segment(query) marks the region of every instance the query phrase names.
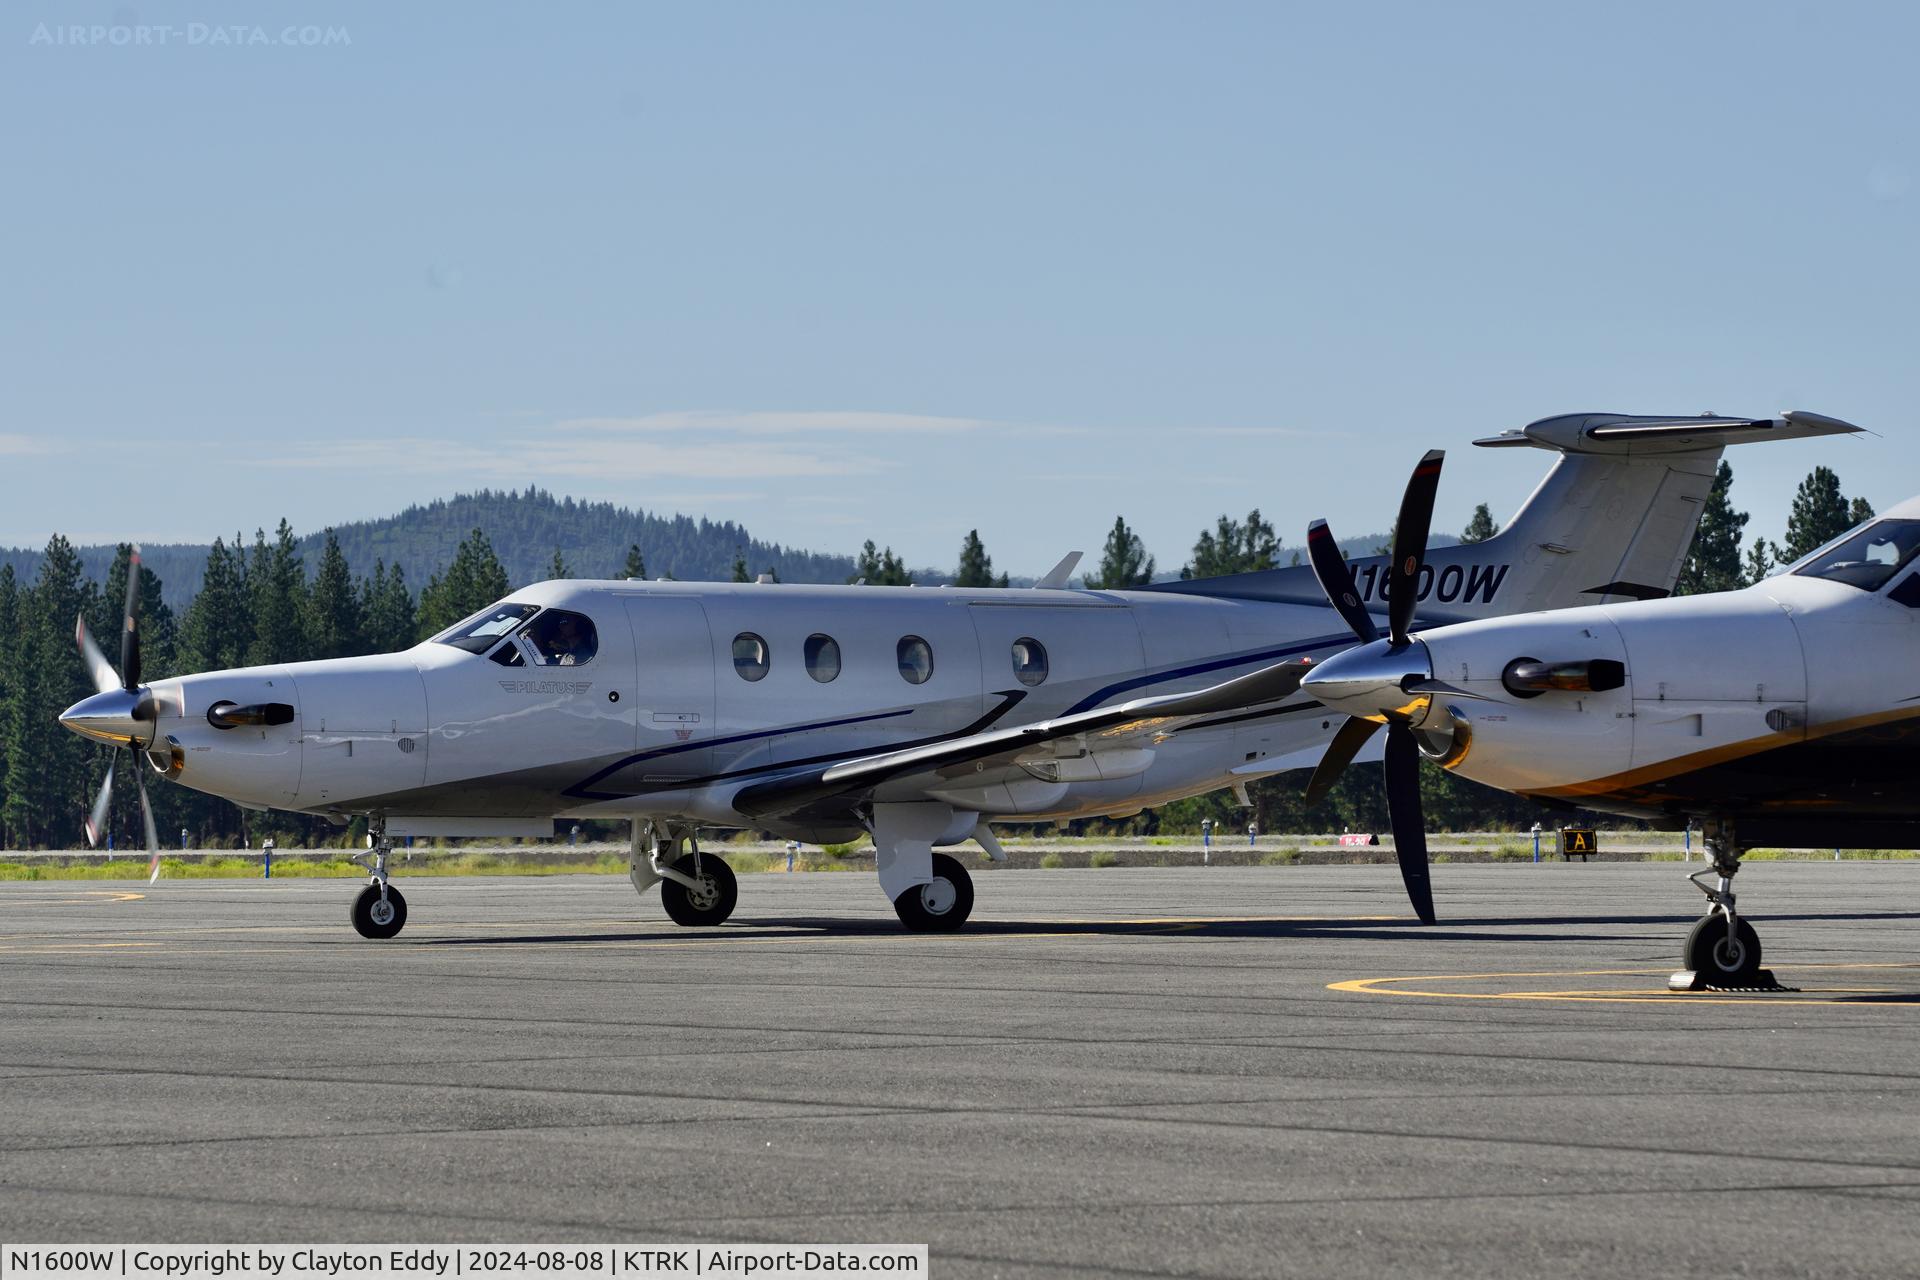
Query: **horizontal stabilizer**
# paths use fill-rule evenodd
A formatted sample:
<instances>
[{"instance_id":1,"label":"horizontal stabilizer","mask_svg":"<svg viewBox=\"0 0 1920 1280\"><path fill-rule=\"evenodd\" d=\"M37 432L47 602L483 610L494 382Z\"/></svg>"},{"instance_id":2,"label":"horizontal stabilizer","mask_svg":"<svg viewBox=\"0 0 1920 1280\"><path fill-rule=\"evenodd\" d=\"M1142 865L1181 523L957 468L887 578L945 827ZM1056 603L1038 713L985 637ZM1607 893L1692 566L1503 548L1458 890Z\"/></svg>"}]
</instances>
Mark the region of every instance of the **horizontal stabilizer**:
<instances>
[{"instance_id":1,"label":"horizontal stabilizer","mask_svg":"<svg viewBox=\"0 0 1920 1280\"><path fill-rule=\"evenodd\" d=\"M1794 409L1772 418L1723 417L1715 415L1683 416L1647 416L1593 413L1560 415L1536 421L1523 428L1474 441L1480 447L1534 447L1569 453L1680 453L1716 450L1730 444L1859 433L1864 429L1838 419Z\"/></svg>"}]
</instances>

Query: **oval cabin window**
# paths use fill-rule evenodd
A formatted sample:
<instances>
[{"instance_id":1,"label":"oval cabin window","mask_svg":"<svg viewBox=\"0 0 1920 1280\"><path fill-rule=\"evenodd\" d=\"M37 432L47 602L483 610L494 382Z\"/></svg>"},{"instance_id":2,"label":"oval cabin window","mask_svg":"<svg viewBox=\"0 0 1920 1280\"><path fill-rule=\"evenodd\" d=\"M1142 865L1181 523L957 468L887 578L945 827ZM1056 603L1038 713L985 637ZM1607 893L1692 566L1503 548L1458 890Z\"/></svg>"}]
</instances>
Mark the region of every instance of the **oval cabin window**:
<instances>
[{"instance_id":1,"label":"oval cabin window","mask_svg":"<svg viewBox=\"0 0 1920 1280\"><path fill-rule=\"evenodd\" d=\"M1013 643L1011 653L1013 672L1020 683L1027 686L1038 686L1047 679L1049 672L1048 656L1044 647L1040 642L1030 637L1022 637Z\"/></svg>"},{"instance_id":2,"label":"oval cabin window","mask_svg":"<svg viewBox=\"0 0 1920 1280\"><path fill-rule=\"evenodd\" d=\"M732 642L733 661L737 674L749 682L762 680L769 672L769 649L764 639L754 633L739 633Z\"/></svg>"},{"instance_id":3,"label":"oval cabin window","mask_svg":"<svg viewBox=\"0 0 1920 1280\"><path fill-rule=\"evenodd\" d=\"M807 673L815 682L826 683L833 681L841 672L841 658L839 646L833 638L824 634L816 633L807 638L804 647L804 656Z\"/></svg>"},{"instance_id":4,"label":"oval cabin window","mask_svg":"<svg viewBox=\"0 0 1920 1280\"><path fill-rule=\"evenodd\" d=\"M933 673L933 657L929 643L917 636L902 637L897 646L897 660L899 673L907 682L917 685L926 683Z\"/></svg>"}]
</instances>

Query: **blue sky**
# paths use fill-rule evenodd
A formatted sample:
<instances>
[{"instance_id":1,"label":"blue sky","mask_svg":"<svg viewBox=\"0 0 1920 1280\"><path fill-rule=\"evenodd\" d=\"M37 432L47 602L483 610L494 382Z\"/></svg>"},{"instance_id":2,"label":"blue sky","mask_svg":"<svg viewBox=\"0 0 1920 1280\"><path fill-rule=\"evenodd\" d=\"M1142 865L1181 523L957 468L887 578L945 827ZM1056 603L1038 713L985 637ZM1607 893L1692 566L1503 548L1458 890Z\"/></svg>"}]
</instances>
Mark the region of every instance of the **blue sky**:
<instances>
[{"instance_id":1,"label":"blue sky","mask_svg":"<svg viewBox=\"0 0 1920 1280\"><path fill-rule=\"evenodd\" d=\"M482 486L522 486L745 521L758 536L833 551L876 537L918 564L948 564L976 525L1000 568L1035 574L1126 515L1168 567L1218 513L1259 507L1293 539L1319 514L1356 533L1384 527L1421 449L1451 450L1436 525L1456 530L1479 500L1507 514L1539 475L1544 454L1468 449L1469 438L1570 409L1761 414L1798 406L1858 421L1878 437L1738 449L1735 500L1777 538L1795 482L1819 461L1880 507L1920 491L1915 299L1920 297L1920 79L1911 74L1920 10L1898 5L640 5L226 4L14 4L0 21L0 107L10 124L0 244L0 544L36 545L57 528L81 539L196 540L289 517L303 531ZM278 44L285 28L344 30L346 42ZM152 27L144 46L66 28Z\"/></svg>"}]
</instances>

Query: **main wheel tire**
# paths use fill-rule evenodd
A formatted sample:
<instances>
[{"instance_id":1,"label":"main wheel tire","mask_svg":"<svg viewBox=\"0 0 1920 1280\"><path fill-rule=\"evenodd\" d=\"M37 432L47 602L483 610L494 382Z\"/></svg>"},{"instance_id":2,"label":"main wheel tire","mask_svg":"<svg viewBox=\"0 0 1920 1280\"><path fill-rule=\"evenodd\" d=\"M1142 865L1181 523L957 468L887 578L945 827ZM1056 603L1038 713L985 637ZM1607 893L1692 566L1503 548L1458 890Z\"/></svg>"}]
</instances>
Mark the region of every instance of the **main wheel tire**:
<instances>
[{"instance_id":1,"label":"main wheel tire","mask_svg":"<svg viewBox=\"0 0 1920 1280\"><path fill-rule=\"evenodd\" d=\"M1743 917L1737 921L1731 947L1728 938L1725 918L1717 911L1701 918L1689 932L1684 951L1685 965L1711 985L1743 986L1755 979L1761 966L1762 950L1756 931Z\"/></svg>"},{"instance_id":2,"label":"main wheel tire","mask_svg":"<svg viewBox=\"0 0 1920 1280\"><path fill-rule=\"evenodd\" d=\"M927 884L910 888L897 897L894 903L897 914L908 930L919 932L950 932L960 929L970 914L974 901L974 890L970 875L961 863L950 856L936 853L932 859L933 880Z\"/></svg>"},{"instance_id":3,"label":"main wheel tire","mask_svg":"<svg viewBox=\"0 0 1920 1280\"><path fill-rule=\"evenodd\" d=\"M689 927L715 927L730 917L737 903L738 889L735 874L721 858L710 854L699 855L699 870L696 875L694 854L686 854L672 864L673 869L698 880L701 887L696 892L671 879L663 879L660 886L662 902L669 916L675 923Z\"/></svg>"},{"instance_id":4,"label":"main wheel tire","mask_svg":"<svg viewBox=\"0 0 1920 1280\"><path fill-rule=\"evenodd\" d=\"M388 939L397 935L404 926L407 916L406 901L398 889L389 884L383 902L379 886L370 884L355 898L349 915L355 929L361 936L371 939Z\"/></svg>"}]
</instances>

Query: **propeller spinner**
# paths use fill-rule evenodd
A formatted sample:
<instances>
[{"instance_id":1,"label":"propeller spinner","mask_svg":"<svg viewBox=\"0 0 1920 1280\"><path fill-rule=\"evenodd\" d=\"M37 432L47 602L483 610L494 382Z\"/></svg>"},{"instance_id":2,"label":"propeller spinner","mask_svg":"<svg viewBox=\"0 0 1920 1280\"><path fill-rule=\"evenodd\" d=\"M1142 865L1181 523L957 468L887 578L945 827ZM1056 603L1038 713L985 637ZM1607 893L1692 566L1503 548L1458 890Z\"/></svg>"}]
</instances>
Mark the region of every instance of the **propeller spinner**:
<instances>
[{"instance_id":1,"label":"propeller spinner","mask_svg":"<svg viewBox=\"0 0 1920 1280\"><path fill-rule=\"evenodd\" d=\"M1432 512L1445 453L1435 450L1424 455L1408 482L1396 524L1388 575L1388 635L1384 640L1362 604L1350 570L1325 520L1315 520L1308 529L1308 557L1323 591L1361 643L1313 668L1301 683L1321 703L1349 713L1312 776L1304 798L1317 804L1382 723L1388 730L1383 769L1389 814L1401 873L1415 911L1423 923L1435 922L1418 777L1419 746L1414 733L1429 718L1434 691L1451 691L1434 681L1425 647L1411 634Z\"/></svg>"}]
</instances>

